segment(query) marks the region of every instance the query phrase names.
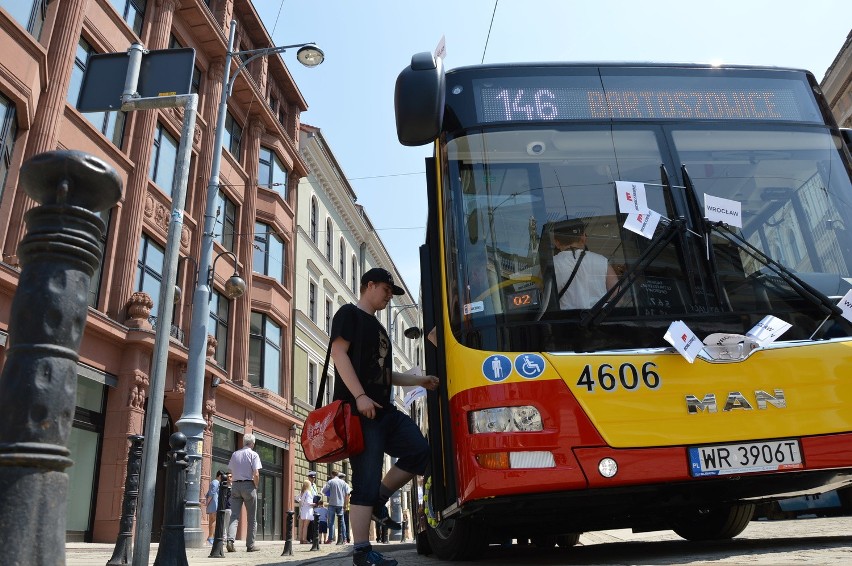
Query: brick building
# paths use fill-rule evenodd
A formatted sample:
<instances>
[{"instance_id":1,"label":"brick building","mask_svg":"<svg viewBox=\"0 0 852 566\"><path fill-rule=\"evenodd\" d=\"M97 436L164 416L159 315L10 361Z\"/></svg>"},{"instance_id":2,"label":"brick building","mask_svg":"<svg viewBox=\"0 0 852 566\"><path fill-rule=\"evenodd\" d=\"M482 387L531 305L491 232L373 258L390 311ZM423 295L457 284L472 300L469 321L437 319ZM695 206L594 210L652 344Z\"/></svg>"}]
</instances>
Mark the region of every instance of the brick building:
<instances>
[{"instance_id":1,"label":"brick building","mask_svg":"<svg viewBox=\"0 0 852 566\"><path fill-rule=\"evenodd\" d=\"M90 287L88 319L80 354L76 413L69 443L75 465L69 469L68 539L114 542L118 533L129 434L143 434L152 363L156 306L163 277L163 256L172 204L171 190L182 117L176 109L81 114L76 108L83 73L91 53L124 52L135 41L152 50L183 46L197 50L192 89L200 95L185 210L177 285L185 290L175 306L166 374L160 461L183 408L192 296L196 273L191 258L198 257L230 20L237 20L237 50L271 47L271 39L249 0L0 0L0 150L3 158L0 168L0 239L0 365L4 360L10 306L19 276L16 248L25 231L22 215L33 204L17 186L19 168L25 160L41 152L62 148L83 150L104 159L118 171L125 185L121 201L104 216L109 228L103 240L104 260ZM300 113L308 107L280 55L256 58L236 81L229 103L218 200L214 288L211 303L203 411L207 426L204 436L200 494L187 494L188 499L203 497L213 471L224 466L245 433L254 432L263 462L258 517L258 539L282 539L286 511L292 507L294 455L290 442L301 420L292 408L293 284L292 264L297 186L308 170L299 150ZM248 293L229 302L223 284L236 269L248 283ZM154 511L153 537L159 536L163 495L159 486Z\"/></svg>"},{"instance_id":2,"label":"brick building","mask_svg":"<svg viewBox=\"0 0 852 566\"><path fill-rule=\"evenodd\" d=\"M821 87L829 103L831 109L840 127L852 128L852 31L850 31L845 41L821 82Z\"/></svg>"}]
</instances>

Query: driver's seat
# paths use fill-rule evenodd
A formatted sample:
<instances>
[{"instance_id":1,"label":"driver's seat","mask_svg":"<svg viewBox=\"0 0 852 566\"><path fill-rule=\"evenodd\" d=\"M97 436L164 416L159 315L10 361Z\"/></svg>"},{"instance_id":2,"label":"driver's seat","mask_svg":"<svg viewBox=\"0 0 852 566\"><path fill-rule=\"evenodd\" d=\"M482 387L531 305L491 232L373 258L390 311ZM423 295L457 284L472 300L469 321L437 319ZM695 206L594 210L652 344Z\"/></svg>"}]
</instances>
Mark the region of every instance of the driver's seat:
<instances>
[{"instance_id":1,"label":"driver's seat","mask_svg":"<svg viewBox=\"0 0 852 566\"><path fill-rule=\"evenodd\" d=\"M558 310L558 291L553 260L554 255L553 232L554 226L559 222L548 222L543 225L538 249L539 261L543 287L542 291L541 304L536 320L540 320L546 311L551 310Z\"/></svg>"}]
</instances>

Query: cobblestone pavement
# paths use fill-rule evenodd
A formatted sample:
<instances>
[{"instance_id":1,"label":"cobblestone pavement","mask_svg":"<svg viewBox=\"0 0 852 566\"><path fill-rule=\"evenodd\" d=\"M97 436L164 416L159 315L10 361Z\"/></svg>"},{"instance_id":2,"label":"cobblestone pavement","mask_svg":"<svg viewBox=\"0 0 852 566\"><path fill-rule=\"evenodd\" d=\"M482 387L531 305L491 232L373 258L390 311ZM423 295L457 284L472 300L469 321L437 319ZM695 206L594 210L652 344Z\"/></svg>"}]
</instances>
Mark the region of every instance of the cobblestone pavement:
<instances>
[{"instance_id":1,"label":"cobblestone pavement","mask_svg":"<svg viewBox=\"0 0 852 566\"><path fill-rule=\"evenodd\" d=\"M789 521L753 521L741 535L730 541L699 543L685 541L670 531L646 533L632 533L629 529L583 533L578 546L570 549L539 549L514 546L507 548L492 545L480 559L479 564L515 566L552 566L601 564L606 565L701 565L736 564L750 566L852 564L852 517L802 519ZM284 546L283 541L261 541L257 543L261 551L254 553L245 553L245 544L237 541L237 553L225 553L225 558L209 558L210 547L186 550L190 566L272 566L290 564L329 566L351 566L351 546L321 545L319 550L311 551L311 545L293 544L293 556L281 556ZM66 547L66 565L71 566L103 566L110 559L114 544L69 543ZM417 555L414 542L374 545L375 549L397 560L404 566L447 566L453 563L441 561L432 556ZM158 545L151 545L150 564L154 563Z\"/></svg>"},{"instance_id":2,"label":"cobblestone pavement","mask_svg":"<svg viewBox=\"0 0 852 566\"><path fill-rule=\"evenodd\" d=\"M285 543L281 541L256 541L259 552L247 553L244 541L237 541L235 545L237 552L232 553L224 552L224 558L209 558L211 546L186 550L188 563L192 566L253 566L287 564L298 564L321 563L325 565L338 564L351 564L352 545L322 544L318 550L311 551L312 544L293 543L293 556L281 556ZM111 557L114 549L114 544L84 543L66 543L66 566L104 566ZM376 545L376 548L392 548L400 550L405 549L414 551L414 543L390 543L386 545ZM158 544L151 544L149 559L149 564L153 564L157 556Z\"/></svg>"}]
</instances>

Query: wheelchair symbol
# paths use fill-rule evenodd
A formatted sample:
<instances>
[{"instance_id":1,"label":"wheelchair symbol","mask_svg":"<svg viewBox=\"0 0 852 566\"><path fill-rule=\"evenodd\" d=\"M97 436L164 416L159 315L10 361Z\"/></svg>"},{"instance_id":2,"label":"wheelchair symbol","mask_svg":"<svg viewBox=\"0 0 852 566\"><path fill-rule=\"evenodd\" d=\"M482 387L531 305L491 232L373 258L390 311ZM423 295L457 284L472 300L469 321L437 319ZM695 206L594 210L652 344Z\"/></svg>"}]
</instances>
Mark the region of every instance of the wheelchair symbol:
<instances>
[{"instance_id":1,"label":"wheelchair symbol","mask_svg":"<svg viewBox=\"0 0 852 566\"><path fill-rule=\"evenodd\" d=\"M530 379L535 378L541 375L545 368L545 362L543 358L536 354L520 354L515 360L515 368L522 377Z\"/></svg>"}]
</instances>

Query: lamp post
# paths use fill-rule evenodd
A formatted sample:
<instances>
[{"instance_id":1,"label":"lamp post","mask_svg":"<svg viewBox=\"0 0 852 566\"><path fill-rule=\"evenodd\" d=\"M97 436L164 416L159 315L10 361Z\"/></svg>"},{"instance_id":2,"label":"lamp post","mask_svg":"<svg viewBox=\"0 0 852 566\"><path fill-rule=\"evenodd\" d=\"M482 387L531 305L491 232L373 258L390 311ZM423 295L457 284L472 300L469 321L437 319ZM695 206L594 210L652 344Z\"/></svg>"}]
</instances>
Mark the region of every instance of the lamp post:
<instances>
[{"instance_id":1,"label":"lamp post","mask_svg":"<svg viewBox=\"0 0 852 566\"><path fill-rule=\"evenodd\" d=\"M401 495L399 490L394 493L390 499L391 505L391 518L395 521L402 524ZM406 310L413 308L419 308L417 302L405 305L390 306L391 309L397 309L392 318L390 332L390 337L391 341L395 341L395 335L396 321L399 314ZM408 328L404 333L406 338L419 338L420 333L410 333ZM402 540L402 531L399 531L400 540ZM392 458L392 462L396 463L397 458Z\"/></svg>"},{"instance_id":2,"label":"lamp post","mask_svg":"<svg viewBox=\"0 0 852 566\"><path fill-rule=\"evenodd\" d=\"M221 95L213 144L213 155L209 180L198 269L200 274L210 273L211 277L199 278L193 296L190 345L189 350L183 413L176 424L187 437L187 456L189 463L187 474L187 501L184 511L185 539L187 548L202 547L205 537L201 530L200 475L203 434L206 424L202 414L204 374L206 359L207 324L209 317L209 303L212 280L212 261L216 210L215 201L218 189L227 110L227 102L236 79L252 60L298 47L297 58L304 66L313 67L323 62L324 54L312 43L306 43L242 51L233 51L236 32L236 21L232 19L224 67ZM248 56L238 67L230 78L230 67L233 56Z\"/></svg>"}]
</instances>

